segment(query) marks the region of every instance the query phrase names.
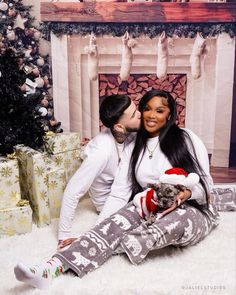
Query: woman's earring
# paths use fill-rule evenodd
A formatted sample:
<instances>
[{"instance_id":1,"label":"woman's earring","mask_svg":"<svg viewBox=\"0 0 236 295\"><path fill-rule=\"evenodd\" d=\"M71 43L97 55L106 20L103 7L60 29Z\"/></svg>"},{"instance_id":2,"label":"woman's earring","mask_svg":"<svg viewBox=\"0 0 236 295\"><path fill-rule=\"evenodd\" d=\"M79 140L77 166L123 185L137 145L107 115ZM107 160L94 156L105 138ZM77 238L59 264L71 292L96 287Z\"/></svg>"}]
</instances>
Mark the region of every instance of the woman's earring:
<instances>
[{"instance_id":1,"label":"woman's earring","mask_svg":"<svg viewBox=\"0 0 236 295\"><path fill-rule=\"evenodd\" d=\"M169 121L171 117L170 114L167 119L167 121Z\"/></svg>"}]
</instances>

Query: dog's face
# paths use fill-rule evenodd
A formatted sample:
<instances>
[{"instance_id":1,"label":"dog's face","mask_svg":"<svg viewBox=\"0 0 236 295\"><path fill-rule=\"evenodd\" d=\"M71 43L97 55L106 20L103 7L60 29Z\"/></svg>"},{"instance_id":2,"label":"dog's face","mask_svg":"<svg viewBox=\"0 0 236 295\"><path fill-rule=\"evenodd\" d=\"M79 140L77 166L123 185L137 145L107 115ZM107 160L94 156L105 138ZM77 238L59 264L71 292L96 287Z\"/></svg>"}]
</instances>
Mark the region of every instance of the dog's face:
<instances>
[{"instance_id":1,"label":"dog's face","mask_svg":"<svg viewBox=\"0 0 236 295\"><path fill-rule=\"evenodd\" d=\"M155 190L157 197L157 205L159 209L167 209L171 207L174 203L176 201L176 197L181 190L182 192L185 188L184 186L180 185L174 185L165 183L162 183L158 184L150 184L147 186Z\"/></svg>"}]
</instances>

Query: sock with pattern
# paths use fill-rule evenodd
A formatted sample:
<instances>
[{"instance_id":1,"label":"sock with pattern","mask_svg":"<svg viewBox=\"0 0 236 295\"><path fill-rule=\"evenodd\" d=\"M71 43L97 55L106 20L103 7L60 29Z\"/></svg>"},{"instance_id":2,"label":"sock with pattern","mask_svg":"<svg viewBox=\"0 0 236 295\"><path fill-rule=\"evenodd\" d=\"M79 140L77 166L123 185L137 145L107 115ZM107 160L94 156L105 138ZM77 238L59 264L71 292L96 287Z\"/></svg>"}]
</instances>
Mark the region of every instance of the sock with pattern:
<instances>
[{"instance_id":1,"label":"sock with pattern","mask_svg":"<svg viewBox=\"0 0 236 295\"><path fill-rule=\"evenodd\" d=\"M54 257L49 260L40 264L41 265L35 265L31 267L28 267L22 263L18 263L15 267L14 269L15 277L20 281L28 284L36 288L41 289L47 289L50 284L52 278L58 277L61 273L65 272L68 268L65 264L56 257Z\"/></svg>"}]
</instances>

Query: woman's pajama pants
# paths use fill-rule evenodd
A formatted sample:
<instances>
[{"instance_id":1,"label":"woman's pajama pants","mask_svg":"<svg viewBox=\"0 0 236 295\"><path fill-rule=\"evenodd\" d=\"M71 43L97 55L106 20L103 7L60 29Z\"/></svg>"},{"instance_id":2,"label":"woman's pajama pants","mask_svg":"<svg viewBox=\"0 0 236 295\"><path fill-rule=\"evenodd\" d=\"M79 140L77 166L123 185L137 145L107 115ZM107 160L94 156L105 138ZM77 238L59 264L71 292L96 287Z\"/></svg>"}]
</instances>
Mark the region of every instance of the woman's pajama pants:
<instances>
[{"instance_id":1,"label":"woman's pajama pants","mask_svg":"<svg viewBox=\"0 0 236 295\"><path fill-rule=\"evenodd\" d=\"M117 247L122 247L132 263L137 264L143 260L151 250L160 249L169 245L180 246L186 246L195 244L204 238L214 227L218 225L218 220L219 216L214 206L210 204L208 209L201 211L187 204L185 204L161 218L157 218L155 222L151 225L147 226L145 221L140 216L131 202L117 212L74 241L69 247L62 251L56 253L54 256L59 258L62 261L80 277L103 264L114 252Z\"/></svg>"}]
</instances>

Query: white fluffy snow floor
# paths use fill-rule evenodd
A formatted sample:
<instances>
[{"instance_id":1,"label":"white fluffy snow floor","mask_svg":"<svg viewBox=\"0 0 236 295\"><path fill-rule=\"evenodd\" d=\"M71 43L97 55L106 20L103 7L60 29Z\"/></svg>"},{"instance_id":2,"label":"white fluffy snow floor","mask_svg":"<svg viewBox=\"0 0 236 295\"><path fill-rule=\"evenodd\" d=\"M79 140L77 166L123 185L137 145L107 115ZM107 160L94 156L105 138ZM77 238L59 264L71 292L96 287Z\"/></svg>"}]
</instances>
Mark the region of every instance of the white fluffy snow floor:
<instances>
[{"instance_id":1,"label":"white fluffy snow floor","mask_svg":"<svg viewBox=\"0 0 236 295\"><path fill-rule=\"evenodd\" d=\"M42 294L59 295L65 294L100 295L184 295L214 294L236 295L236 212L222 212L221 217L221 224L207 238L197 245L182 249L176 249L171 247L151 253L143 263L138 266L131 265L125 255L114 256L101 267L81 279L69 273L54 279L49 290L45 291L40 291L25 285L15 279L13 271L14 266L19 260L29 264L36 264L42 260L48 258L55 252L57 241L56 237L58 220L54 220L50 226L38 229L34 224L32 232L28 234L4 238L0 239L0 295ZM85 198L79 206L74 223L73 232L83 232L90 228L95 221L97 216L89 200Z\"/></svg>"}]
</instances>

